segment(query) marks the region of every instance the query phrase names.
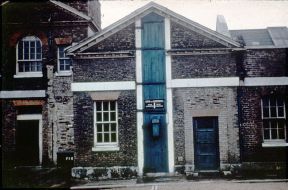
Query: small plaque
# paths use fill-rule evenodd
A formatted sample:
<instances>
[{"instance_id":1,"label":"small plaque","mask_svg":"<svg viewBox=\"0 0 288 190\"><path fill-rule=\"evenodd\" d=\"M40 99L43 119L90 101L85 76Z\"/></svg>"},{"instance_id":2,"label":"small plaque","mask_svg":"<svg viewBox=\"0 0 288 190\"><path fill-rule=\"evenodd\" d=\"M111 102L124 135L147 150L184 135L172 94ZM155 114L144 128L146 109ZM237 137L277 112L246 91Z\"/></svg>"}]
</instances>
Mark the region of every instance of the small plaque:
<instances>
[{"instance_id":1,"label":"small plaque","mask_svg":"<svg viewBox=\"0 0 288 190\"><path fill-rule=\"evenodd\" d=\"M157 110L160 109L160 110L164 109L164 100L162 99L149 99L144 101L145 103L145 109L153 110Z\"/></svg>"}]
</instances>

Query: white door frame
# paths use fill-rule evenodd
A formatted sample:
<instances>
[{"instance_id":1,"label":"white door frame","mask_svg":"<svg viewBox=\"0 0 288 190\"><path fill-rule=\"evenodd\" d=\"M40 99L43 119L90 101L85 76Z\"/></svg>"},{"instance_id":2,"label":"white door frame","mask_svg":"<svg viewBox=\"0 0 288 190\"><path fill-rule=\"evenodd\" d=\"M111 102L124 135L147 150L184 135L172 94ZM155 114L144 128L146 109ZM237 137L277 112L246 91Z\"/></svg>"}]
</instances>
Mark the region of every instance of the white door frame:
<instances>
[{"instance_id":1,"label":"white door frame","mask_svg":"<svg viewBox=\"0 0 288 190\"><path fill-rule=\"evenodd\" d=\"M40 114L20 114L22 115L17 115L17 121L20 120L38 120L39 122L39 142L38 146L39 150L39 165L42 165L42 115Z\"/></svg>"}]
</instances>

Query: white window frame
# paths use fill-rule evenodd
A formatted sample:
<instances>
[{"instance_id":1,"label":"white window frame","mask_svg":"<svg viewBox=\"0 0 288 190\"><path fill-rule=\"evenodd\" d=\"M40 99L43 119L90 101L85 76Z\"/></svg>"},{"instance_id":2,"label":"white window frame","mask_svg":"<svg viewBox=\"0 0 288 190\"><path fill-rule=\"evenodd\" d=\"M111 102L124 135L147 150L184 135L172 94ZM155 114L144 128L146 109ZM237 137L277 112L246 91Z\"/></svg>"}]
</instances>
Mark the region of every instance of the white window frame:
<instances>
[{"instance_id":1,"label":"white window frame","mask_svg":"<svg viewBox=\"0 0 288 190\"><path fill-rule=\"evenodd\" d=\"M98 100L93 102L94 119L93 123L94 127L94 145L92 149L92 151L119 151L119 146L118 127L118 102L115 100ZM103 124L104 123L110 123L108 124L115 123L116 125L116 142L108 142L104 143L104 142L101 143L97 142L97 124L99 124L99 123ZM115 122L111 122L110 119L110 105L109 108L109 121L105 122L97 122L97 113L96 102L101 102L102 107L101 111L102 113L102 120L103 118L103 102L109 102L109 106L110 104L110 102L115 102ZM98 112L99 114L99 111Z\"/></svg>"},{"instance_id":2,"label":"white window frame","mask_svg":"<svg viewBox=\"0 0 288 190\"><path fill-rule=\"evenodd\" d=\"M26 78L39 77L43 77L42 68L43 68L43 64L42 47L42 43L40 39L38 37L34 36L26 36L19 41L16 46L16 73L14 76L14 78ZM39 59L37 59L37 47L35 42L35 59L30 59L30 42L29 45L29 59L24 59L24 46L23 49L23 60L19 60L19 54L18 50L19 42L22 41L38 41L40 42L41 50L41 58ZM21 62L22 61L40 61L42 64L41 71L28 71L20 72L19 69L19 62Z\"/></svg>"},{"instance_id":3,"label":"white window frame","mask_svg":"<svg viewBox=\"0 0 288 190\"><path fill-rule=\"evenodd\" d=\"M264 122L265 120L268 121L270 126L270 122L272 120L278 121L276 120L286 120L286 103L284 99L283 100L283 107L284 111L283 112L283 116L281 117L278 116L278 107L277 102L278 98L276 97L264 97L268 99L269 104L268 109L269 107L269 117L264 117L264 113L263 98L261 100L261 108L262 124L263 122L262 129L263 142L262 145L264 147L275 147L288 146L288 143L286 143L287 136L286 135L287 125L286 127L286 122L284 122L284 139L271 139L271 135L272 137L271 130L271 125L270 127L269 125L270 139L265 139L264 134ZM275 98L276 100L276 117L271 117L271 109L270 102L271 98ZM277 136L278 134L278 122L277 124Z\"/></svg>"},{"instance_id":4,"label":"white window frame","mask_svg":"<svg viewBox=\"0 0 288 190\"><path fill-rule=\"evenodd\" d=\"M70 69L68 70L60 70L60 60L68 60L73 61L68 57L67 56L65 52L65 49L69 47L70 46L66 46L64 45L62 46L58 46L57 49L57 71L56 75L59 76L68 76L72 75L72 65L70 65ZM60 47L64 47L64 57L60 58Z\"/></svg>"}]
</instances>

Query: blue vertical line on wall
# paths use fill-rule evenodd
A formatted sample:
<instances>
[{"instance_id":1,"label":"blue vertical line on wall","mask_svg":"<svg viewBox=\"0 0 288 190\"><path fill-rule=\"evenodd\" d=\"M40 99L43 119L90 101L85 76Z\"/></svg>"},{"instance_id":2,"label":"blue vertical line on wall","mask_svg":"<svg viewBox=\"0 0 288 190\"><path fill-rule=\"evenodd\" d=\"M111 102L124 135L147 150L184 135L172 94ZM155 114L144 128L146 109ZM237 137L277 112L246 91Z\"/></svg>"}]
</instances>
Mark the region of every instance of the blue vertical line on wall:
<instances>
[{"instance_id":1,"label":"blue vertical line on wall","mask_svg":"<svg viewBox=\"0 0 288 190\"><path fill-rule=\"evenodd\" d=\"M165 45L164 22L164 18L154 13L152 13L142 18L142 57L143 89L143 96L144 100L158 100L156 99L164 100L164 110L144 110L144 123L143 127L144 137L144 172L168 172L168 163L167 140L166 109L166 88L165 81L166 83L165 68ZM152 123L152 121L159 121L159 123Z\"/></svg>"}]
</instances>

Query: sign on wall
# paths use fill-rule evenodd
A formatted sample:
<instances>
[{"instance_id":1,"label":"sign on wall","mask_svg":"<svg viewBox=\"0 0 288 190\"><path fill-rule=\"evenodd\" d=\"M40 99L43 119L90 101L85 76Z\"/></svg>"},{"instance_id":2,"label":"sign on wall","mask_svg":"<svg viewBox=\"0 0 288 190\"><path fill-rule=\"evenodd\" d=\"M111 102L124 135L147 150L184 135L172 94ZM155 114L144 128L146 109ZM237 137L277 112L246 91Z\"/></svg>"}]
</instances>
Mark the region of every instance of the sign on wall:
<instances>
[{"instance_id":1,"label":"sign on wall","mask_svg":"<svg viewBox=\"0 0 288 190\"><path fill-rule=\"evenodd\" d=\"M164 100L162 99L149 99L144 101L145 105L145 109L150 110L163 110L164 108Z\"/></svg>"}]
</instances>

